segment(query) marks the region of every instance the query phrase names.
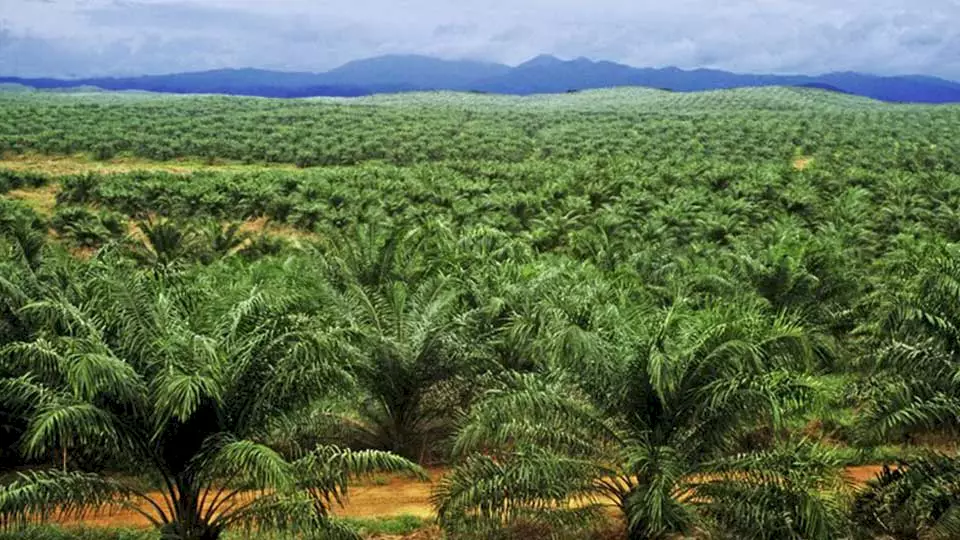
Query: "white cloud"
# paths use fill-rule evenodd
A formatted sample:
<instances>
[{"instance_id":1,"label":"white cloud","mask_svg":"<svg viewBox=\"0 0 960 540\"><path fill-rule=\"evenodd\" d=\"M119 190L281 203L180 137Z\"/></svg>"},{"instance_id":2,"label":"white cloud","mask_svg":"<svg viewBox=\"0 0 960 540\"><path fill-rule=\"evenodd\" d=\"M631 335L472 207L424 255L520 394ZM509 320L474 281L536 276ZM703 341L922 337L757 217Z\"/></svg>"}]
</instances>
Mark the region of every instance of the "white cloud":
<instances>
[{"instance_id":1,"label":"white cloud","mask_svg":"<svg viewBox=\"0 0 960 540\"><path fill-rule=\"evenodd\" d=\"M6 6L0 16L0 72L27 75L104 74L159 72L246 66L321 71L355 58L387 53L420 53L452 58L465 57L517 63L539 53L607 59L642 66L710 67L752 72L819 72L850 69L878 73L921 73L960 78L960 1L947 0L687 0L656 2L627 0L495 0L450 2L446 0L175 0L0 0Z\"/></svg>"}]
</instances>

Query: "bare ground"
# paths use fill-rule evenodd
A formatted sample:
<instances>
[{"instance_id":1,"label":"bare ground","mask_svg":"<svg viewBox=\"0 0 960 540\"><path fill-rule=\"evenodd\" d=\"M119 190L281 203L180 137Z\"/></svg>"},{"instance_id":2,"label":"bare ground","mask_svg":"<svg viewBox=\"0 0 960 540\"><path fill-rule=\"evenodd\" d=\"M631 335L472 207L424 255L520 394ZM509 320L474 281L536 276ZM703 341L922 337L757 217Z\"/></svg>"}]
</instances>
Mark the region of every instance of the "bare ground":
<instances>
[{"instance_id":1,"label":"bare ground","mask_svg":"<svg viewBox=\"0 0 960 540\"><path fill-rule=\"evenodd\" d=\"M365 482L349 489L349 498L344 507L333 509L337 516L361 518L390 517L409 515L429 519L435 516L430 500L431 491L435 482L441 478L445 471L441 469L430 470L431 482L423 482L403 476L382 477L380 482ZM103 527L148 527L150 522L132 510L119 510L100 515L87 517L81 520L64 520L61 524ZM878 465L847 467L846 474L855 485L862 485L875 476L882 468ZM158 501L162 500L162 495L158 492L149 494ZM144 503L142 508L146 509L148 504Z\"/></svg>"},{"instance_id":2,"label":"bare ground","mask_svg":"<svg viewBox=\"0 0 960 540\"><path fill-rule=\"evenodd\" d=\"M178 159L167 161L155 161L139 158L121 157L102 161L94 160L82 154L57 156L34 154L25 154L11 155L0 156L0 169L35 172L55 176L95 172L105 174L118 174L136 171L163 171L178 174L187 174L200 170L225 171L237 171L263 169L301 170L290 164L250 164L217 162L210 163L195 159Z\"/></svg>"},{"instance_id":3,"label":"bare ground","mask_svg":"<svg viewBox=\"0 0 960 540\"><path fill-rule=\"evenodd\" d=\"M802 156L794 159L792 163L794 169L800 171L804 170L808 167L813 163L813 158L808 156Z\"/></svg>"}]
</instances>

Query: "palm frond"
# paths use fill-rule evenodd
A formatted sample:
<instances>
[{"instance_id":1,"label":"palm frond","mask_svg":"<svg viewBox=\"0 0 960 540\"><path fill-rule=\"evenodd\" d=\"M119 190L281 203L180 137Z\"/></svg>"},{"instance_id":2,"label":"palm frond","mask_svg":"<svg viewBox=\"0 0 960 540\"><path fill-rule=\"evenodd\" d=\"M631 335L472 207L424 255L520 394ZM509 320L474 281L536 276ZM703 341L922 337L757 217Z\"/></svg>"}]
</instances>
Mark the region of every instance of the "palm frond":
<instances>
[{"instance_id":1,"label":"palm frond","mask_svg":"<svg viewBox=\"0 0 960 540\"><path fill-rule=\"evenodd\" d=\"M311 497L303 493L289 493L285 492L262 496L251 503L223 516L219 521L224 528L232 528L250 536L258 532L269 532L275 534L288 535L292 538L311 538L337 540L360 540L360 535L348 525L329 516L318 512Z\"/></svg>"},{"instance_id":2,"label":"palm frond","mask_svg":"<svg viewBox=\"0 0 960 540\"><path fill-rule=\"evenodd\" d=\"M204 474L212 480L227 478L232 478L233 482L247 489L288 491L294 487L296 479L294 466L273 449L249 440L237 440L229 438L219 438L208 443L209 449L197 457L198 464Z\"/></svg>"},{"instance_id":3,"label":"palm frond","mask_svg":"<svg viewBox=\"0 0 960 540\"><path fill-rule=\"evenodd\" d=\"M618 434L592 406L576 397L576 388L562 380L555 382L543 380L533 375L513 374L507 376L507 387L500 389L492 390L471 409L456 437L454 445L454 454L465 455L470 452L492 448L507 448L513 443L540 444L556 443L559 448L586 450L586 446L592 445L594 452L601 451L600 441L615 442L619 440Z\"/></svg>"},{"instance_id":4,"label":"palm frond","mask_svg":"<svg viewBox=\"0 0 960 540\"><path fill-rule=\"evenodd\" d=\"M577 507L584 508L596 508L603 489L595 480L606 472L588 461L571 459L541 451L517 452L501 462L479 454L470 456L439 483L432 497L442 525L454 529L461 528L475 521L503 524L537 513L545 515L555 512L565 512ZM596 517L595 513L589 512L582 517ZM573 501L578 499L579 503L574 505Z\"/></svg>"},{"instance_id":5,"label":"palm frond","mask_svg":"<svg viewBox=\"0 0 960 540\"><path fill-rule=\"evenodd\" d=\"M42 472L38 471L19 475L12 483L0 487L0 528L22 526L34 523L42 523L54 517L80 519L91 514L104 513L123 507L136 496L135 492L116 481L93 474L52 471Z\"/></svg>"},{"instance_id":6,"label":"palm frond","mask_svg":"<svg viewBox=\"0 0 960 540\"><path fill-rule=\"evenodd\" d=\"M71 356L69 364L66 368L67 383L72 389L75 395L84 400L92 400L97 397L103 397L113 400L118 404L134 404L146 394L146 386L139 375L132 366L107 352L89 352Z\"/></svg>"},{"instance_id":7,"label":"palm frond","mask_svg":"<svg viewBox=\"0 0 960 540\"><path fill-rule=\"evenodd\" d=\"M846 509L852 489L842 472L843 459L832 449L802 441L764 452L721 459L709 465L710 474L704 476L694 484L692 497L721 530L738 538L765 539L793 538L798 539L828 539L837 537L848 527Z\"/></svg>"},{"instance_id":8,"label":"palm frond","mask_svg":"<svg viewBox=\"0 0 960 540\"><path fill-rule=\"evenodd\" d=\"M90 403L78 401L60 396L43 402L31 420L24 438L25 448L30 455L39 456L52 450L76 446L92 448L103 448L107 451L116 451L123 447L131 447L116 417L111 413Z\"/></svg>"},{"instance_id":9,"label":"palm frond","mask_svg":"<svg viewBox=\"0 0 960 540\"><path fill-rule=\"evenodd\" d=\"M886 466L856 497L851 514L858 528L870 535L900 538L955 538L957 530L957 513L960 509L960 460L952 456L929 452L898 462L896 469Z\"/></svg>"},{"instance_id":10,"label":"palm frond","mask_svg":"<svg viewBox=\"0 0 960 540\"><path fill-rule=\"evenodd\" d=\"M172 369L160 375L153 382L151 392L154 405L154 419L158 430L171 420L185 421L207 401L219 402L223 394L223 390L218 379L209 374L199 373L184 373Z\"/></svg>"},{"instance_id":11,"label":"palm frond","mask_svg":"<svg viewBox=\"0 0 960 540\"><path fill-rule=\"evenodd\" d=\"M334 446L321 446L292 463L297 479L297 486L308 491L314 499L316 505L326 513L332 504L342 504L348 493L349 479L366 476L378 473L406 473L420 479L427 479L427 474L421 467L406 459L390 453L372 450L355 451Z\"/></svg>"}]
</instances>

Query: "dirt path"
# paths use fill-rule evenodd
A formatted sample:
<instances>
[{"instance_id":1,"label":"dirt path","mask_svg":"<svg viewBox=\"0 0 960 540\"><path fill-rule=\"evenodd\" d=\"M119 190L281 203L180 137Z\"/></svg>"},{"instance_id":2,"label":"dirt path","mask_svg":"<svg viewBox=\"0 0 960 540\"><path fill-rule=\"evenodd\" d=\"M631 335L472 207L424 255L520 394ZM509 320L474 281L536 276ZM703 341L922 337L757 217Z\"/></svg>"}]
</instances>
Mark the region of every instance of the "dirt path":
<instances>
[{"instance_id":1,"label":"dirt path","mask_svg":"<svg viewBox=\"0 0 960 540\"><path fill-rule=\"evenodd\" d=\"M349 498L345 507L335 509L334 513L339 516L364 518L377 517L391 517L409 515L425 518L432 518L434 513L430 500L431 491L434 483L442 477L445 471L441 469L430 470L431 482L422 482L405 477L394 477L386 478L386 482L366 483L350 488ZM149 522L133 510L122 510L103 515L89 516L80 521L74 520L62 522L66 524L80 524L97 527L149 527ZM877 465L848 467L846 473L855 484L862 485L875 476L882 468ZM158 501L163 497L158 493L151 493Z\"/></svg>"}]
</instances>

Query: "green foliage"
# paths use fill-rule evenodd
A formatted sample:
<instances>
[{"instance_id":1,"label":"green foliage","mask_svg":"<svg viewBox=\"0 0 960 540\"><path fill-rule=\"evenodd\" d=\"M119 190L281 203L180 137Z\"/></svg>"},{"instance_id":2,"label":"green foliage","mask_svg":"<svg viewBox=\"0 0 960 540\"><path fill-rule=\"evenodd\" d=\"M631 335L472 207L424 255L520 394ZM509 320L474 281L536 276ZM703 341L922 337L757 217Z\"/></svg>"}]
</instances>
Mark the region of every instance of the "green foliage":
<instances>
[{"instance_id":1,"label":"green foliage","mask_svg":"<svg viewBox=\"0 0 960 540\"><path fill-rule=\"evenodd\" d=\"M4 249L5 260L21 260L34 269L40 265L44 246L46 241L45 234L46 223L37 213L27 206L19 202L0 199L0 236L7 241L0 245Z\"/></svg>"},{"instance_id":2,"label":"green foliage","mask_svg":"<svg viewBox=\"0 0 960 540\"><path fill-rule=\"evenodd\" d=\"M960 430L960 334L956 326L960 318L960 268L954 252L947 251L912 260L916 272L905 280L903 287L875 300L878 305L876 323L871 329L878 334L876 360L872 368L873 376L863 383L860 398L865 405L861 425L862 437L869 442L895 440L920 433L933 431L950 436Z\"/></svg>"},{"instance_id":3,"label":"green foliage","mask_svg":"<svg viewBox=\"0 0 960 540\"><path fill-rule=\"evenodd\" d=\"M357 530L362 536L381 535L408 535L422 529L428 524L427 520L415 516L407 515L385 518L344 518L343 522Z\"/></svg>"},{"instance_id":4,"label":"green foliage","mask_svg":"<svg viewBox=\"0 0 960 540\"><path fill-rule=\"evenodd\" d=\"M50 225L56 232L83 247L96 247L112 239L120 239L126 232L126 220L116 212L106 212L96 213L84 207L72 206L60 206L51 219Z\"/></svg>"},{"instance_id":5,"label":"green foliage","mask_svg":"<svg viewBox=\"0 0 960 540\"><path fill-rule=\"evenodd\" d=\"M481 450L493 457L469 457L440 487L436 497L441 523L454 530L496 526L502 521L541 519L545 525L595 519L604 500L621 509L631 538L666 538L704 526L697 507L706 506L705 514L715 517L721 531L741 535L760 526L764 538L830 538L843 521L841 506L826 503L822 489L835 476L839 461L821 458L818 451L798 447L732 457L739 437L758 422L777 429L790 411L805 407L816 395L816 383L803 373L813 350L810 333L795 323L722 308L691 312L681 305L661 313L621 319L620 334L600 341L600 346L582 355L568 355L561 361L577 381L562 374L551 380L517 374L473 408L456 439L456 451L464 456ZM805 452L811 457L782 463ZM660 325L649 325L650 318L660 318ZM588 505L571 505L575 500L588 501Z\"/></svg>"},{"instance_id":6,"label":"green foliage","mask_svg":"<svg viewBox=\"0 0 960 540\"><path fill-rule=\"evenodd\" d=\"M61 188L50 224L21 203L0 198L0 410L3 459L45 463L67 449L67 472L30 473L4 488L0 510L15 526L43 519L42 507L74 514L139 499L143 486L98 474L133 461L153 473L171 498L150 512L159 529L181 538L278 527L294 534L356 534L329 516L356 474L421 470L401 457L456 465L435 494L441 523L449 534L479 537L582 537L603 526L612 503L631 537L838 538L860 528L911 538L953 529L951 463L940 459L916 460L923 437L955 438L960 414L960 251L960 108L892 105L811 90L766 88L690 94L628 88L523 98L431 93L338 100L275 100L198 96L0 94L0 147L8 152L120 157L129 171L55 176L0 172L0 191L57 183ZM848 487L839 474L843 464L904 459L906 473L886 473L850 511ZM260 495L223 514L201 516L203 489L229 509L235 489ZM180 160L165 172L131 159ZM60 245L89 246L78 259ZM245 234L267 220L271 228Z\"/></svg>"},{"instance_id":7,"label":"green foliage","mask_svg":"<svg viewBox=\"0 0 960 540\"><path fill-rule=\"evenodd\" d=\"M878 477L869 483L866 490L856 497L853 514L861 538L881 537L907 540L944 539L957 537L960 533L960 461L954 456L929 454L925 456L901 461L896 469L886 467Z\"/></svg>"},{"instance_id":8,"label":"green foliage","mask_svg":"<svg viewBox=\"0 0 960 540\"><path fill-rule=\"evenodd\" d=\"M127 530L111 530L100 528L62 528L50 526L35 526L13 532L0 531L0 540L156 540L159 536L151 531Z\"/></svg>"},{"instance_id":9,"label":"green foliage","mask_svg":"<svg viewBox=\"0 0 960 540\"><path fill-rule=\"evenodd\" d=\"M307 166L352 165L373 160L403 165L417 162L482 159L504 163L544 158L563 159L584 155L613 156L725 156L744 163L768 159L776 154L787 160L799 147L807 154L848 154L866 141L895 155L890 157L909 168L957 167L954 147L957 107L897 106L819 91L784 88L761 88L719 92L673 93L644 89L621 89L523 98L441 93L386 96L361 99L270 100L220 97L85 95L1 94L0 145L12 151L70 155L83 151L100 160L123 154L158 160L191 157L209 161L278 162ZM911 137L919 125L945 134L936 140L917 140ZM871 137L878 122L885 124L881 137Z\"/></svg>"},{"instance_id":10,"label":"green foliage","mask_svg":"<svg viewBox=\"0 0 960 540\"><path fill-rule=\"evenodd\" d=\"M25 188L33 188L40 187L48 183L49 179L46 175L28 171L19 171L4 169L0 171L0 194L16 189Z\"/></svg>"},{"instance_id":11,"label":"green foliage","mask_svg":"<svg viewBox=\"0 0 960 540\"><path fill-rule=\"evenodd\" d=\"M3 348L3 369L15 376L2 379L4 401L15 399L31 410L23 442L27 454L38 457L53 450L96 447L106 454L134 456L141 465L162 477L167 494L157 502L131 484L94 474L50 471L26 474L0 489L0 515L8 527L44 521L51 511L64 517L79 517L119 505L138 511L170 539L217 538L225 528L266 528L299 531L334 530L349 536L347 529L328 519L329 507L344 499L350 477L384 471L423 474L417 466L401 458L378 451L354 452L327 445L285 456L264 443L266 429L277 418L303 410L318 396L350 381L343 367L333 362L327 338L310 330L309 319L291 311L292 306L254 290L225 307L198 299L212 297L212 290L200 283L182 288L148 274L131 282L114 281L101 270L79 286L90 287L87 302L77 306L62 296L42 298L19 309L37 323L38 336L34 341L15 342ZM254 490L259 496L238 500L240 490ZM149 502L146 510L132 504Z\"/></svg>"}]
</instances>

